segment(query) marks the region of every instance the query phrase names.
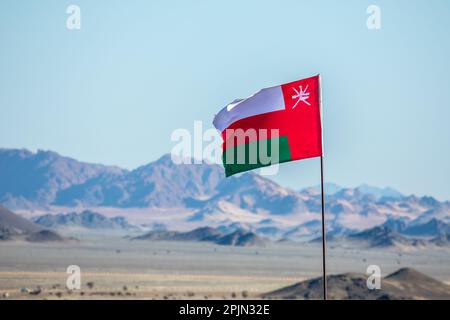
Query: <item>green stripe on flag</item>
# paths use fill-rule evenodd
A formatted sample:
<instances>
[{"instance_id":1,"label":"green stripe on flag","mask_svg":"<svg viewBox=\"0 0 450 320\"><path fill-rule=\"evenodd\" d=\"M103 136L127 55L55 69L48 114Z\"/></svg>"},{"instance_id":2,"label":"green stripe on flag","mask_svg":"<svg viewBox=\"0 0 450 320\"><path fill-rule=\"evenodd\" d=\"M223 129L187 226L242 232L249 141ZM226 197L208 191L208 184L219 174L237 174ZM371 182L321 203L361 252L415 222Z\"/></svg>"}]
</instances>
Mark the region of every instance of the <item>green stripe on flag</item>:
<instances>
[{"instance_id":1,"label":"green stripe on flag","mask_svg":"<svg viewBox=\"0 0 450 320\"><path fill-rule=\"evenodd\" d=\"M222 158L225 170L225 173L227 177L238 173L272 165L278 163L286 162L291 160L291 154L287 136L283 136L275 138L255 141L240 145L224 150Z\"/></svg>"}]
</instances>

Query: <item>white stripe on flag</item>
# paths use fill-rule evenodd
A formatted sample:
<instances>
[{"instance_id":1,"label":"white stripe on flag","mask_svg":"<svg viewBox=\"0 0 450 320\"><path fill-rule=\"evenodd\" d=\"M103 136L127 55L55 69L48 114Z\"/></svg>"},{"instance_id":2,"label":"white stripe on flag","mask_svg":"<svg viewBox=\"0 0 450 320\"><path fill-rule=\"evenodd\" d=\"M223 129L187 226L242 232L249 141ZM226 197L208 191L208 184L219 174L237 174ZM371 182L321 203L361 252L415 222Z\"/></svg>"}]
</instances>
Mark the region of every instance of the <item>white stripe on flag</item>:
<instances>
[{"instance_id":1,"label":"white stripe on flag","mask_svg":"<svg viewBox=\"0 0 450 320\"><path fill-rule=\"evenodd\" d=\"M213 123L217 130L221 132L227 128L233 123L241 119L257 115L286 109L285 108L284 100L281 86L277 86L263 89L251 96L245 99L237 100L223 108L214 118Z\"/></svg>"}]
</instances>

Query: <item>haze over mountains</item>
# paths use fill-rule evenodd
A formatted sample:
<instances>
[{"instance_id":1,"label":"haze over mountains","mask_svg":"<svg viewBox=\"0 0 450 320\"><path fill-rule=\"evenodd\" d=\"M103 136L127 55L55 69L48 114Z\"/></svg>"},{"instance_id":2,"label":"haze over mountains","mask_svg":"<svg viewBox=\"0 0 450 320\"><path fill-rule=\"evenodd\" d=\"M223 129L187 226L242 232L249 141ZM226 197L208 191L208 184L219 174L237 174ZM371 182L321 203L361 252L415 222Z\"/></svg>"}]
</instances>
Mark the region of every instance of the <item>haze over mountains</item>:
<instances>
[{"instance_id":1,"label":"haze over mountains","mask_svg":"<svg viewBox=\"0 0 450 320\"><path fill-rule=\"evenodd\" d=\"M170 155L165 155L158 160L131 171L112 166L85 163L47 151L30 152L26 150L0 149L0 203L11 209L29 210L37 208L44 209L52 206L93 208L108 207L120 208L125 211L135 208L171 208L186 212L182 219L193 226L206 226L219 227L231 232L238 230L251 231L258 235L276 240L312 241L320 236L320 192L316 187L296 191L281 186L269 179L251 172L225 179L222 166L203 164L191 165L187 164L177 165L172 162ZM331 240L342 236L351 240L362 239L372 246L409 245L420 245L422 240L437 245L448 244L450 219L450 203L438 201L432 197L405 196L391 188L378 188L365 185L355 188L345 188L332 184L326 184L327 229Z\"/></svg>"}]
</instances>

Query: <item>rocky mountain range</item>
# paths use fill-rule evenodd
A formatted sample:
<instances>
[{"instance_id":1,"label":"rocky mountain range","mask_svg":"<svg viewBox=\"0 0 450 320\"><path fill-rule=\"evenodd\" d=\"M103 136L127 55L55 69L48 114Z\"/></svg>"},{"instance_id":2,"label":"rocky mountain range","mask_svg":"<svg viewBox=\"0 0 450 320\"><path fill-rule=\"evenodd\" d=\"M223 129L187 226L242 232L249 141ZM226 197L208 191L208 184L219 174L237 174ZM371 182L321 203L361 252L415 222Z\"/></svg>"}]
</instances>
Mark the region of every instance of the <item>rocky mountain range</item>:
<instances>
[{"instance_id":1,"label":"rocky mountain range","mask_svg":"<svg viewBox=\"0 0 450 320\"><path fill-rule=\"evenodd\" d=\"M240 229L227 233L217 228L205 227L201 227L187 232L182 232L162 230L157 230L151 231L143 235L132 238L132 240L168 241L203 241L210 242L221 245L240 246L263 246L268 242L253 232L241 230Z\"/></svg>"},{"instance_id":2,"label":"rocky mountain range","mask_svg":"<svg viewBox=\"0 0 450 320\"><path fill-rule=\"evenodd\" d=\"M79 185L100 176L108 176L110 177L123 174L124 170L114 167L110 167L101 165L84 163L67 157L63 157L54 152L48 151L40 151L33 153L24 149L0 149L0 202L11 208L24 208L40 206L44 206L55 202L60 191L65 190L75 185Z\"/></svg>"},{"instance_id":3,"label":"rocky mountain range","mask_svg":"<svg viewBox=\"0 0 450 320\"><path fill-rule=\"evenodd\" d=\"M192 224L192 228L204 226L226 229L231 232L238 230L248 231L262 237L274 240L313 241L321 236L320 223L320 192L316 186L298 191L283 187L269 179L250 172L225 179L221 166L205 164L173 164L170 155L165 155L158 160L131 171L112 166L85 163L47 151L30 152L26 150L0 149L0 203L9 208L24 210L36 208L44 209L53 206L91 208L111 207L126 210L136 208L173 208L187 213L182 218L184 223ZM404 195L391 188L380 188L364 185L354 188L346 188L333 184L326 184L326 222L329 239L345 238L363 240L375 246L389 246L394 244L420 245L424 242L443 245L447 243L450 229L450 201L441 202L430 196ZM50 226L63 218L47 216L40 221ZM66 219L77 218L74 214ZM175 226L167 226L171 231Z\"/></svg>"},{"instance_id":4,"label":"rocky mountain range","mask_svg":"<svg viewBox=\"0 0 450 320\"><path fill-rule=\"evenodd\" d=\"M79 213L75 212L54 214L47 214L36 217L32 219L33 222L43 227L50 229L82 228L94 230L124 230L129 231L138 229L138 227L129 223L126 218L120 216L109 218L99 213L88 210L85 210Z\"/></svg>"}]
</instances>

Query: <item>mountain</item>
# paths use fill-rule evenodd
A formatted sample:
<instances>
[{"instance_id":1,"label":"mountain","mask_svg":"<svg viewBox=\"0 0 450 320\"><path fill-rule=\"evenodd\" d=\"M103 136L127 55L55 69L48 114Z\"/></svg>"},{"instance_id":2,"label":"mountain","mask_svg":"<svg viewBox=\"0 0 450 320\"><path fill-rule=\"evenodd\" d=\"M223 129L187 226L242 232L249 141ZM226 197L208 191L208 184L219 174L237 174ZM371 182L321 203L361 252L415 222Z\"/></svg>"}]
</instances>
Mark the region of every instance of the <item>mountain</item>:
<instances>
[{"instance_id":1,"label":"mountain","mask_svg":"<svg viewBox=\"0 0 450 320\"><path fill-rule=\"evenodd\" d=\"M253 173L245 173L239 176L223 179L217 187L217 194L208 200L208 203L217 203L221 201L225 201L237 206L242 209L255 213L264 211L269 212L274 215L283 215L298 211L306 211L307 208L299 194L292 190L285 188L270 180Z\"/></svg>"},{"instance_id":2,"label":"mountain","mask_svg":"<svg viewBox=\"0 0 450 320\"><path fill-rule=\"evenodd\" d=\"M247 231L251 231L254 229L252 225L246 223L236 222L231 222L233 223L225 224L221 224L219 227L215 228L224 234L228 234L234 232L238 230Z\"/></svg>"},{"instance_id":3,"label":"mountain","mask_svg":"<svg viewBox=\"0 0 450 320\"><path fill-rule=\"evenodd\" d=\"M290 189L285 188L270 180L251 172L221 180L216 189L216 193L212 196L201 201L197 201L190 209L195 211L187 219L191 222L201 222L202 224L219 225L228 224L234 222L246 222L255 225L258 221L262 221L271 216L282 218L291 215L309 211L308 207L302 195Z\"/></svg>"},{"instance_id":4,"label":"mountain","mask_svg":"<svg viewBox=\"0 0 450 320\"><path fill-rule=\"evenodd\" d=\"M33 218L33 222L46 228L54 229L63 228L78 227L95 230L103 230L107 229L116 230L127 230L136 229L136 226L129 224L127 220L123 217L116 217L110 218L95 212L88 210L86 210L79 213L76 212L55 214L47 214Z\"/></svg>"},{"instance_id":5,"label":"mountain","mask_svg":"<svg viewBox=\"0 0 450 320\"><path fill-rule=\"evenodd\" d=\"M394 189L389 187L382 188L366 185L368 184L364 184L362 185L361 185L356 188L360 193L364 194L371 195L376 199L378 200L383 198L394 199L400 199L404 197L404 195L398 191Z\"/></svg>"},{"instance_id":6,"label":"mountain","mask_svg":"<svg viewBox=\"0 0 450 320\"><path fill-rule=\"evenodd\" d=\"M357 241L362 241L367 243L371 247L385 247L410 246L414 247L421 246L425 246L426 244L424 241L416 239L412 239L404 236L398 233L387 227L378 226L373 228L348 236L349 239Z\"/></svg>"},{"instance_id":7,"label":"mountain","mask_svg":"<svg viewBox=\"0 0 450 320\"><path fill-rule=\"evenodd\" d=\"M30 242L58 242L62 241L73 240L73 238L66 238L53 231L45 229L39 225L25 219L0 205L0 240L8 240L23 239Z\"/></svg>"},{"instance_id":8,"label":"mountain","mask_svg":"<svg viewBox=\"0 0 450 320\"><path fill-rule=\"evenodd\" d=\"M327 222L327 239L338 242L343 239L351 240L356 244L372 248L383 248L394 247L404 249L413 247L418 248L422 248L430 245L445 246L450 246L450 224L438 219L425 220L420 217L414 220L403 217L390 217L383 223L374 227L360 231L352 230L343 230L346 232L339 232L339 227L334 226L332 222ZM309 232L304 232L305 235L314 234L318 237L313 239L313 243L321 241L321 234L316 222L313 222L315 228ZM289 234L285 234L285 238L292 239ZM298 227L293 231L297 231Z\"/></svg>"},{"instance_id":9,"label":"mountain","mask_svg":"<svg viewBox=\"0 0 450 320\"><path fill-rule=\"evenodd\" d=\"M382 285L380 290L369 290L367 287L367 276L362 274L349 273L327 276L328 292L328 299L333 300L401 300L405 299L430 300L438 299L446 300L450 299L450 286L423 274L411 268L402 268L382 279ZM314 278L283 288L262 295L263 298L278 299L322 299L322 278Z\"/></svg>"},{"instance_id":10,"label":"mountain","mask_svg":"<svg viewBox=\"0 0 450 320\"><path fill-rule=\"evenodd\" d=\"M0 202L18 206L22 203L27 205L96 206L133 207L167 207L204 205L204 199L214 202L225 200L250 211L268 210L276 214L284 214L304 207L296 192L284 188L269 180L252 173L248 173L241 176L224 179L223 168L217 165L201 164L174 164L169 153L158 160L130 171L118 168L80 162L49 151L39 151L35 153L26 150L0 149Z\"/></svg>"},{"instance_id":11,"label":"mountain","mask_svg":"<svg viewBox=\"0 0 450 320\"><path fill-rule=\"evenodd\" d=\"M264 237L265 237L269 238L273 240L277 240L281 239L283 234L284 234L284 230L282 228L275 226L260 226L255 229L255 233Z\"/></svg>"},{"instance_id":12,"label":"mountain","mask_svg":"<svg viewBox=\"0 0 450 320\"><path fill-rule=\"evenodd\" d=\"M435 218L433 218L427 222L421 224L415 223L412 224L408 227L404 229L402 233L407 235L414 236L429 236L434 237L442 235L450 235L450 224L444 222Z\"/></svg>"},{"instance_id":13,"label":"mountain","mask_svg":"<svg viewBox=\"0 0 450 320\"><path fill-rule=\"evenodd\" d=\"M381 226L389 229L395 232L399 233L403 233L404 231L407 227L410 221L408 218L402 217L397 218L393 217L388 217L388 218Z\"/></svg>"},{"instance_id":14,"label":"mountain","mask_svg":"<svg viewBox=\"0 0 450 320\"><path fill-rule=\"evenodd\" d=\"M229 234L225 234L216 228L206 227L202 227L186 232L182 232L162 230L157 230L151 231L143 235L132 238L132 240L170 241L203 241L212 242L220 245L235 246L261 246L267 244L264 239L249 231L237 230Z\"/></svg>"},{"instance_id":15,"label":"mountain","mask_svg":"<svg viewBox=\"0 0 450 320\"><path fill-rule=\"evenodd\" d=\"M151 231L143 235L132 238L134 240L153 240L162 241L160 240L169 241L215 241L219 238L223 236L223 233L218 230L214 228L208 227L202 227L186 232L182 232L163 230L157 230Z\"/></svg>"},{"instance_id":16,"label":"mountain","mask_svg":"<svg viewBox=\"0 0 450 320\"><path fill-rule=\"evenodd\" d=\"M250 231L237 230L216 240L215 243L222 245L241 246L241 247L254 246L263 246L267 244L267 241L261 237Z\"/></svg>"},{"instance_id":17,"label":"mountain","mask_svg":"<svg viewBox=\"0 0 450 320\"><path fill-rule=\"evenodd\" d=\"M51 230L43 230L36 232L29 235L25 238L26 241L31 242L64 242L73 240L77 240L74 238L66 238Z\"/></svg>"},{"instance_id":18,"label":"mountain","mask_svg":"<svg viewBox=\"0 0 450 320\"><path fill-rule=\"evenodd\" d=\"M27 212L35 208L53 210L55 206L93 208L100 213L102 208L111 207L118 210L125 216L128 208L140 208L181 210L184 214L165 222L167 229L176 231L180 224L190 223L193 228L206 225L213 227L223 227L239 223L255 234L277 240L309 241L320 237L321 231L317 223L321 217L321 194L317 188L308 188L298 191L286 188L267 178L253 172L249 172L224 179L223 168L217 165L201 164L174 164L169 154L155 161L130 171L115 167L84 163L49 151L39 151L35 153L25 150L0 149L0 202L10 208L20 208ZM441 223L450 224L450 202L441 202L431 197L404 196L392 188L380 188L364 185L354 188L344 188L337 185L327 184L329 192L325 194L325 204L328 233L334 238L343 237L380 226L393 230L396 234L385 234L384 241L390 244L389 238L397 238L398 242L409 242L401 237L421 237L436 238L449 232ZM149 211L147 224L160 223ZM46 217L48 226L56 222ZM423 225L434 220L435 226ZM62 220L62 224L71 222ZM66 217L70 220L76 217Z\"/></svg>"},{"instance_id":19,"label":"mountain","mask_svg":"<svg viewBox=\"0 0 450 320\"><path fill-rule=\"evenodd\" d=\"M393 297L411 297L415 299L422 299L445 300L450 299L450 286L443 283L416 270L412 268L402 268L384 278L383 287L385 283L394 287L389 289Z\"/></svg>"},{"instance_id":20,"label":"mountain","mask_svg":"<svg viewBox=\"0 0 450 320\"><path fill-rule=\"evenodd\" d=\"M6 240L18 235L29 234L37 232L43 229L42 227L27 220L21 217L9 210L0 205L0 240Z\"/></svg>"},{"instance_id":21,"label":"mountain","mask_svg":"<svg viewBox=\"0 0 450 320\"><path fill-rule=\"evenodd\" d=\"M101 165L84 163L67 157L63 157L54 152L48 151L40 151L33 153L24 149L19 150L13 149L0 149L0 203L4 203L10 207L25 207L44 206L54 202L59 192L72 186L84 183L88 180L99 176L103 174L114 175L119 175L123 173L123 170L116 167L110 167Z\"/></svg>"},{"instance_id":22,"label":"mountain","mask_svg":"<svg viewBox=\"0 0 450 320\"><path fill-rule=\"evenodd\" d=\"M448 224L450 224L450 217L449 210L450 206L448 202L440 203L438 201L438 203L433 206L434 205L428 205L427 210L423 213L418 216L415 220L411 222L411 225L418 225L426 223L433 219L436 219L444 222ZM429 199L429 197L425 198ZM424 201L420 202L424 203Z\"/></svg>"},{"instance_id":23,"label":"mountain","mask_svg":"<svg viewBox=\"0 0 450 320\"><path fill-rule=\"evenodd\" d=\"M172 162L170 155L165 155L156 161L131 171L124 170L117 167L84 163L58 154L50 151L40 151L33 153L27 150L0 149L0 202L11 208L29 208L52 205L71 206L81 205L86 206L145 207L168 207L183 206L190 198L197 199L210 196L215 193L217 184L224 178L223 169L216 165L209 165L203 164L193 165L185 164L177 165Z\"/></svg>"},{"instance_id":24,"label":"mountain","mask_svg":"<svg viewBox=\"0 0 450 320\"><path fill-rule=\"evenodd\" d=\"M282 238L285 239L300 241L306 241L311 240L320 236L321 236L321 220L311 220L292 228L288 230L283 234Z\"/></svg>"},{"instance_id":25,"label":"mountain","mask_svg":"<svg viewBox=\"0 0 450 320\"><path fill-rule=\"evenodd\" d=\"M437 246L446 246L444 247L450 246L450 234L442 234L430 240L431 243Z\"/></svg>"},{"instance_id":26,"label":"mountain","mask_svg":"<svg viewBox=\"0 0 450 320\"><path fill-rule=\"evenodd\" d=\"M324 190L325 194L330 195L332 195L338 192L343 189L343 187L337 184L333 183L324 183ZM320 185L316 185L316 186L304 188L299 190L301 192L309 192L320 193L321 187Z\"/></svg>"},{"instance_id":27,"label":"mountain","mask_svg":"<svg viewBox=\"0 0 450 320\"><path fill-rule=\"evenodd\" d=\"M126 207L180 207L185 205L186 201L208 197L215 193L216 186L224 176L223 171L219 166L203 164L190 165L186 164L177 165L173 163L170 155L166 155L154 162L118 176L101 176L93 180L89 180L82 184L73 186L61 192L56 199L55 204L64 205L73 205L80 203L92 205Z\"/></svg>"},{"instance_id":28,"label":"mountain","mask_svg":"<svg viewBox=\"0 0 450 320\"><path fill-rule=\"evenodd\" d=\"M398 191L392 188L388 187L383 188L372 186L365 184L363 184L355 188L362 194L370 195L374 197L374 198L378 200L382 198L399 199L404 197L404 195ZM342 190L346 188L334 183L324 183L324 191L326 195L333 195ZM312 187L320 193L320 185ZM304 191L304 189L300 191Z\"/></svg>"}]
</instances>

